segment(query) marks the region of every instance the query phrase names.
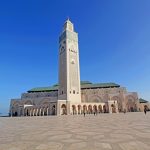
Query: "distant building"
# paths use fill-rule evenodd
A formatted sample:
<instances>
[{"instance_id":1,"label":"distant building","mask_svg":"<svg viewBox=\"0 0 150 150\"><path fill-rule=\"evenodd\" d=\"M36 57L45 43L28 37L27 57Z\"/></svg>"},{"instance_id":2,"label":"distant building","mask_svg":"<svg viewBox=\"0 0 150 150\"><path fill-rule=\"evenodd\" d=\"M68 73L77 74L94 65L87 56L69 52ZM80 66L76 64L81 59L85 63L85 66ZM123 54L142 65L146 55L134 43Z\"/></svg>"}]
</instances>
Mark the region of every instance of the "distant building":
<instances>
[{"instance_id":1,"label":"distant building","mask_svg":"<svg viewBox=\"0 0 150 150\"><path fill-rule=\"evenodd\" d=\"M127 92L126 88L120 86L120 85L113 83L102 83L94 84L88 81L80 81L80 72L79 59L78 38L78 34L74 31L74 27L70 20L67 20L63 26L63 30L59 38L59 84L51 87L34 88L25 93L22 94L20 99L12 99L10 106L10 116L33 116L56 115L61 115L78 114L89 113L87 114L96 113L115 113L122 112L125 110L131 112L139 110L139 103L138 96L136 92Z\"/></svg>"},{"instance_id":2,"label":"distant building","mask_svg":"<svg viewBox=\"0 0 150 150\"><path fill-rule=\"evenodd\" d=\"M144 111L144 108L146 108L149 112L150 108L150 102L141 98L139 100L140 105L139 106L139 111Z\"/></svg>"}]
</instances>

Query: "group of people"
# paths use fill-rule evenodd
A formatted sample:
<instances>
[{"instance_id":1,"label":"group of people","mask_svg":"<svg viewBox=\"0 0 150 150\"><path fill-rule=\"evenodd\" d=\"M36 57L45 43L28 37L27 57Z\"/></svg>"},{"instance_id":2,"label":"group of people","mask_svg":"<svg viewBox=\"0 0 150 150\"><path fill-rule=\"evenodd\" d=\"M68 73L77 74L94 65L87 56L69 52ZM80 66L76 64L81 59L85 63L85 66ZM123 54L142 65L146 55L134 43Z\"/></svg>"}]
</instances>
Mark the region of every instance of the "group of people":
<instances>
[{"instance_id":1,"label":"group of people","mask_svg":"<svg viewBox=\"0 0 150 150\"><path fill-rule=\"evenodd\" d=\"M95 115L93 116L97 115L97 112L92 113ZM85 112L83 113L84 115L85 118L85 114L86 114Z\"/></svg>"},{"instance_id":2,"label":"group of people","mask_svg":"<svg viewBox=\"0 0 150 150\"><path fill-rule=\"evenodd\" d=\"M146 116L147 110L147 109L148 108L144 107L144 112ZM126 109L124 109L123 111L124 115L126 113ZM95 115L93 116L97 115L97 112L92 113ZM85 118L85 114L86 114L85 112L83 113L84 115Z\"/></svg>"}]
</instances>

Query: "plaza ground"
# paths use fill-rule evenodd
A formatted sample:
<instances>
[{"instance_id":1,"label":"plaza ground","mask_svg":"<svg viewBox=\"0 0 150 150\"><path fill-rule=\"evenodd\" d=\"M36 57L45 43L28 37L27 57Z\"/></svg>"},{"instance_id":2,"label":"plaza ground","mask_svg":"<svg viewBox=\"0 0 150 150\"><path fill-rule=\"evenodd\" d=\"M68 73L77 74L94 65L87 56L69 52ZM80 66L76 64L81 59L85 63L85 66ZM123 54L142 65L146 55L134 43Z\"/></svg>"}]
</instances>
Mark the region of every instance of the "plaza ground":
<instances>
[{"instance_id":1,"label":"plaza ground","mask_svg":"<svg viewBox=\"0 0 150 150\"><path fill-rule=\"evenodd\" d=\"M142 112L130 113L122 114L124 113L116 114L98 114L97 116L91 115L87 115L84 117L83 115L61 116L26 117L0 118L0 150L150 150L150 111L146 115Z\"/></svg>"}]
</instances>

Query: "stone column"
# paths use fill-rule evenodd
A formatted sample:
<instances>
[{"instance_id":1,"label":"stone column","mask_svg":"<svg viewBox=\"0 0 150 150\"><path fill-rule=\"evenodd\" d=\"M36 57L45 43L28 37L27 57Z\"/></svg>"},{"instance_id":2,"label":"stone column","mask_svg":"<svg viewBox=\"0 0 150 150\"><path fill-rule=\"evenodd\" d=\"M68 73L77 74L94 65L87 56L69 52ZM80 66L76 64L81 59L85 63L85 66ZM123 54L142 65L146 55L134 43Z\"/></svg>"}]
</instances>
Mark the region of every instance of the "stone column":
<instances>
[{"instance_id":1,"label":"stone column","mask_svg":"<svg viewBox=\"0 0 150 150\"><path fill-rule=\"evenodd\" d=\"M123 100L122 104L123 108L123 112L125 109L127 112L128 108L126 108L126 97L124 93L123 94Z\"/></svg>"},{"instance_id":2,"label":"stone column","mask_svg":"<svg viewBox=\"0 0 150 150\"><path fill-rule=\"evenodd\" d=\"M118 104L116 99L115 101L116 113L119 113L118 108Z\"/></svg>"},{"instance_id":3,"label":"stone column","mask_svg":"<svg viewBox=\"0 0 150 150\"><path fill-rule=\"evenodd\" d=\"M36 117L38 113L38 109L36 109Z\"/></svg>"},{"instance_id":4,"label":"stone column","mask_svg":"<svg viewBox=\"0 0 150 150\"><path fill-rule=\"evenodd\" d=\"M112 113L112 110L111 105L114 103L112 101L108 101L108 105L109 113Z\"/></svg>"},{"instance_id":5,"label":"stone column","mask_svg":"<svg viewBox=\"0 0 150 150\"><path fill-rule=\"evenodd\" d=\"M30 110L30 116L31 118L31 114L32 110Z\"/></svg>"},{"instance_id":6,"label":"stone column","mask_svg":"<svg viewBox=\"0 0 150 150\"><path fill-rule=\"evenodd\" d=\"M45 109L44 107L42 114L44 117Z\"/></svg>"},{"instance_id":7,"label":"stone column","mask_svg":"<svg viewBox=\"0 0 150 150\"><path fill-rule=\"evenodd\" d=\"M67 114L68 116L70 113L70 101L66 100L66 102Z\"/></svg>"},{"instance_id":8,"label":"stone column","mask_svg":"<svg viewBox=\"0 0 150 150\"><path fill-rule=\"evenodd\" d=\"M40 107L39 116L41 116L41 109Z\"/></svg>"},{"instance_id":9,"label":"stone column","mask_svg":"<svg viewBox=\"0 0 150 150\"><path fill-rule=\"evenodd\" d=\"M56 110L57 108L56 112L57 111L56 115L61 115L62 111L61 113L61 105L59 101L57 101L57 102L56 106L57 104Z\"/></svg>"},{"instance_id":10,"label":"stone column","mask_svg":"<svg viewBox=\"0 0 150 150\"><path fill-rule=\"evenodd\" d=\"M32 116L34 116L34 108L32 111Z\"/></svg>"},{"instance_id":11,"label":"stone column","mask_svg":"<svg viewBox=\"0 0 150 150\"><path fill-rule=\"evenodd\" d=\"M47 117L49 114L48 108L47 107Z\"/></svg>"}]
</instances>

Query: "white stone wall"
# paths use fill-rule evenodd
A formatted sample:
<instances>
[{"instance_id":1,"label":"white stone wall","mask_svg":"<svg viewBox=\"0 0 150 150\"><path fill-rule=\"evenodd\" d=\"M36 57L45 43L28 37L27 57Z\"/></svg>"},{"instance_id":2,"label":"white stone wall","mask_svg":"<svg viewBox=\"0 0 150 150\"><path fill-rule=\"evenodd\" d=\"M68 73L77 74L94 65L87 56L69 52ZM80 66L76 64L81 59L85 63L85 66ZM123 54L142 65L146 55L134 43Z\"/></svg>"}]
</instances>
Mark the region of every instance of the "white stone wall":
<instances>
[{"instance_id":1,"label":"white stone wall","mask_svg":"<svg viewBox=\"0 0 150 150\"><path fill-rule=\"evenodd\" d=\"M83 114L83 107L84 105L88 108L89 105L94 106L102 106L102 112L104 112L103 106L105 105L107 110L107 112L111 110L112 110L111 105L108 101L114 102L111 104L115 104L116 112L123 112L124 110L129 111L135 111L139 110L140 106L139 105L138 96L136 92L127 92L125 88L119 87L121 88L109 88L91 89L87 89L81 90L81 94L82 96L81 98L82 102L80 103L77 101L73 101L59 100L58 102L58 91L45 92L33 93L23 93L21 97L21 99L13 99L11 100L10 109L10 114L15 114L16 111L18 116L23 115L24 115L23 108L24 105L31 105L35 106L32 109L34 108L34 114L41 113L37 111L44 111L48 108L50 112L54 103L56 105L55 110L55 114L62 114L63 110L62 105L66 105L67 110L66 113L69 114L74 114L72 107L76 106L76 112L78 115L77 107L78 109L78 105L81 105L81 110L80 110ZM32 115L33 113L30 108L29 110ZM50 113L49 111L48 115L52 114L52 112ZM87 108L87 112L89 112L88 110Z\"/></svg>"}]
</instances>

